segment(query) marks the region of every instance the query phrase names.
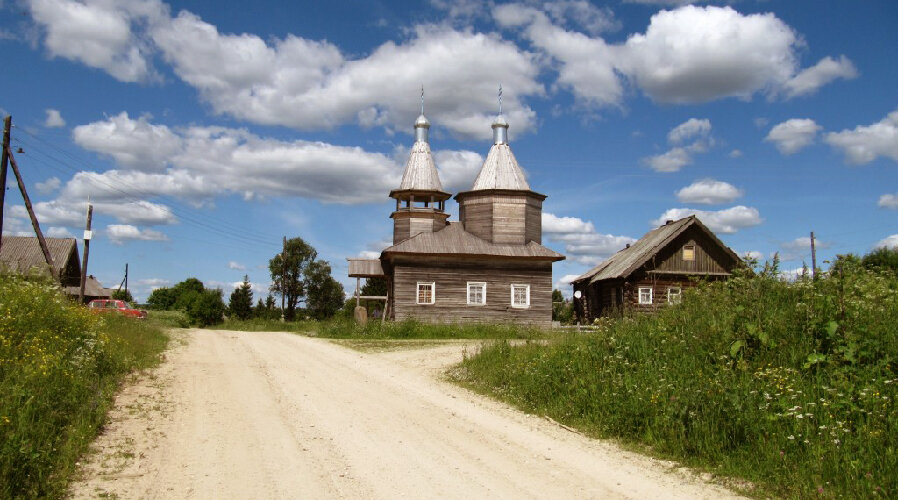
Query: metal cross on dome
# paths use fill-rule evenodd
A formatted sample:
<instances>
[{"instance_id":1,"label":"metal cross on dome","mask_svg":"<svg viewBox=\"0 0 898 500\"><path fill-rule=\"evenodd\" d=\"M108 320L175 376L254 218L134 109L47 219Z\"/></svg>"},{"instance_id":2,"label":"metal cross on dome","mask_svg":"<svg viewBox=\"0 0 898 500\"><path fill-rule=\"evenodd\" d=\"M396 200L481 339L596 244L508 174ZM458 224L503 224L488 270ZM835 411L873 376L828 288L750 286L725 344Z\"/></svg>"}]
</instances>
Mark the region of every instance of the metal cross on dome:
<instances>
[{"instance_id":1,"label":"metal cross on dome","mask_svg":"<svg viewBox=\"0 0 898 500\"><path fill-rule=\"evenodd\" d=\"M498 95L499 115L503 114L502 113L502 87L501 83L499 84Z\"/></svg>"},{"instance_id":2,"label":"metal cross on dome","mask_svg":"<svg viewBox=\"0 0 898 500\"><path fill-rule=\"evenodd\" d=\"M424 87L422 83L421 90L421 115L425 114L424 113Z\"/></svg>"}]
</instances>

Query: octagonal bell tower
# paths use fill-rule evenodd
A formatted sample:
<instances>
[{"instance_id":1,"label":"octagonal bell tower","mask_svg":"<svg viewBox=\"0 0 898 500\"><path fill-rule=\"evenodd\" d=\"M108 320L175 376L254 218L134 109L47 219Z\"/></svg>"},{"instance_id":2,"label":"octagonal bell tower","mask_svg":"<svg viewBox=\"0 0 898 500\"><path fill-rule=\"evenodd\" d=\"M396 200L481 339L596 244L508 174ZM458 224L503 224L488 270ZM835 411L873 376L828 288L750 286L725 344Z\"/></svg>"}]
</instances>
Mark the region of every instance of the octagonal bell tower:
<instances>
[{"instance_id":1,"label":"octagonal bell tower","mask_svg":"<svg viewBox=\"0 0 898 500\"><path fill-rule=\"evenodd\" d=\"M399 188L391 191L389 197L396 199L396 209L390 216L394 221L393 245L397 244L421 233L438 231L446 227L449 215L445 210L445 201L452 196L443 190L428 143L429 121L424 115L422 90L422 110L414 125L415 133L415 141L411 149L408 161Z\"/></svg>"}]
</instances>

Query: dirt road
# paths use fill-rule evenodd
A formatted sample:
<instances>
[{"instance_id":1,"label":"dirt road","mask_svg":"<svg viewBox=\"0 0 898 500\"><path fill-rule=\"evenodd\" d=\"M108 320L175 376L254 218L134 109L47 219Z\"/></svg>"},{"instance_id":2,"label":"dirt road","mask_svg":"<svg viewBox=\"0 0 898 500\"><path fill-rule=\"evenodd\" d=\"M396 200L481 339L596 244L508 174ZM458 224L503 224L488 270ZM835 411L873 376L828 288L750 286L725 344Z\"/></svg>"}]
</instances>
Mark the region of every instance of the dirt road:
<instances>
[{"instance_id":1,"label":"dirt road","mask_svg":"<svg viewBox=\"0 0 898 500\"><path fill-rule=\"evenodd\" d=\"M448 498L609 498L721 498L732 494L661 462L625 452L608 443L588 439L541 418L529 416L439 380L439 372L446 364L460 361L464 345L381 353L362 353L327 341L288 334L190 330L181 333L160 369L125 390L117 401L110 425L97 442L98 451L82 465L85 479L71 487L74 498L93 498L111 493L123 498L345 498L443 497Z\"/></svg>"}]
</instances>

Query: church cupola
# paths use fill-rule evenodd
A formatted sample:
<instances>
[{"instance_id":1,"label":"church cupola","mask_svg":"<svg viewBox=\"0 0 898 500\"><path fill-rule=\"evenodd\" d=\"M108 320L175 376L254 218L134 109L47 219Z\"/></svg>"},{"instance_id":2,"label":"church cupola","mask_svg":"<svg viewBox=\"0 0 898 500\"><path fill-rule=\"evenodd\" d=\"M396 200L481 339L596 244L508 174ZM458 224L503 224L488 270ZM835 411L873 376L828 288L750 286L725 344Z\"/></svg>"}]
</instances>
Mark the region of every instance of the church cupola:
<instances>
[{"instance_id":1,"label":"church cupola","mask_svg":"<svg viewBox=\"0 0 898 500\"><path fill-rule=\"evenodd\" d=\"M433 159L428 141L429 121L424 114L424 98L422 89L421 114L415 122L415 141L411 149L408 161L399 188L390 192L390 197L396 199L396 210L390 215L394 222L393 245L397 244L423 232L435 232L446 227L449 214L445 212L445 201L452 196L448 193L444 192Z\"/></svg>"},{"instance_id":2,"label":"church cupola","mask_svg":"<svg viewBox=\"0 0 898 500\"><path fill-rule=\"evenodd\" d=\"M532 241L541 244L541 226L542 204L546 196L532 191L508 143L508 131L509 125L501 113L501 85L499 95L499 113L492 125L493 135L493 143L471 190L457 194L455 198L459 204L459 215L466 231L493 243L512 244L526 244Z\"/></svg>"}]
</instances>

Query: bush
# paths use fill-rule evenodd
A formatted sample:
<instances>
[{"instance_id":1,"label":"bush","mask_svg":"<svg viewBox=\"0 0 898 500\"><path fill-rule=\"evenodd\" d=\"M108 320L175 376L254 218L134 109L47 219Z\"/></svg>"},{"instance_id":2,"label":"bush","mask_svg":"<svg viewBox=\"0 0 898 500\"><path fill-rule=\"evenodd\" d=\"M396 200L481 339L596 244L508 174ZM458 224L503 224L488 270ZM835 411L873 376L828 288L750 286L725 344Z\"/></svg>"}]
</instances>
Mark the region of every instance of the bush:
<instances>
[{"instance_id":1,"label":"bush","mask_svg":"<svg viewBox=\"0 0 898 500\"><path fill-rule=\"evenodd\" d=\"M147 367L158 361L158 353L164 349L167 339L160 329L148 323L114 315L97 316L68 300L55 285L44 281L31 281L16 274L1 274L0 279L0 498L62 496L79 455L84 452L104 420L105 412L122 377L133 369Z\"/></svg>"},{"instance_id":2,"label":"bush","mask_svg":"<svg viewBox=\"0 0 898 500\"><path fill-rule=\"evenodd\" d=\"M190 291L181 296L182 298L188 295L194 296L192 300L187 306L187 315L192 324L202 327L218 324L222 322L225 308L222 298L222 292L219 288L211 290L207 289L200 292Z\"/></svg>"}]
</instances>

